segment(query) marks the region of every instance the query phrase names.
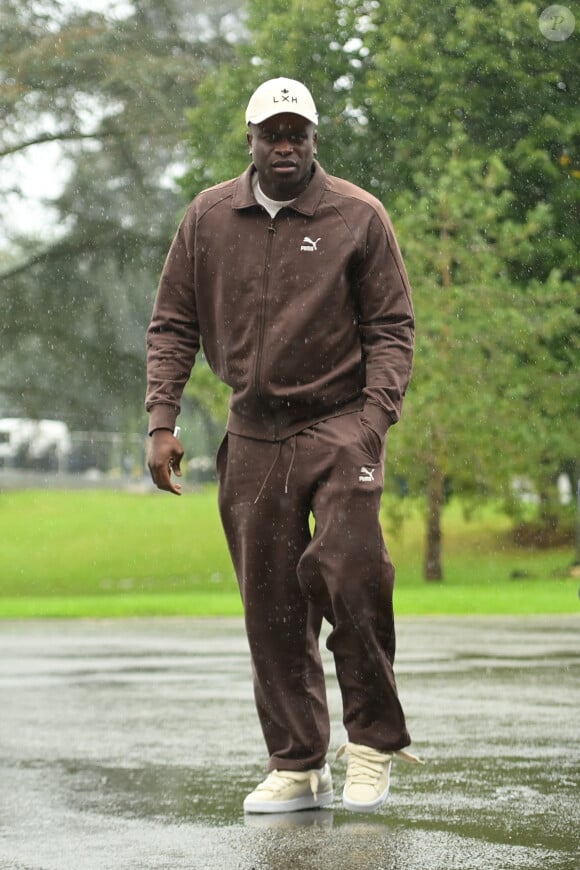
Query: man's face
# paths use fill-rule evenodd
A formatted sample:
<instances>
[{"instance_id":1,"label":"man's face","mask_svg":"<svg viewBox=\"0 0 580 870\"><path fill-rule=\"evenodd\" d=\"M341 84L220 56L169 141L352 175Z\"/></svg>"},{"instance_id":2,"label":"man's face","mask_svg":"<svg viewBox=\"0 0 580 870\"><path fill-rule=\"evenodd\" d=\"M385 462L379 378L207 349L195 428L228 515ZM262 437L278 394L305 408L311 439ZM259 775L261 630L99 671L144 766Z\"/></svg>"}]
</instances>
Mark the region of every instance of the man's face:
<instances>
[{"instance_id":1,"label":"man's face","mask_svg":"<svg viewBox=\"0 0 580 870\"><path fill-rule=\"evenodd\" d=\"M265 195L275 200L289 200L297 196L307 185L310 179L313 160L316 153L317 135L315 126L303 117L293 114L287 113L274 116L257 125L250 125L247 137L253 160L257 170L260 186Z\"/></svg>"}]
</instances>

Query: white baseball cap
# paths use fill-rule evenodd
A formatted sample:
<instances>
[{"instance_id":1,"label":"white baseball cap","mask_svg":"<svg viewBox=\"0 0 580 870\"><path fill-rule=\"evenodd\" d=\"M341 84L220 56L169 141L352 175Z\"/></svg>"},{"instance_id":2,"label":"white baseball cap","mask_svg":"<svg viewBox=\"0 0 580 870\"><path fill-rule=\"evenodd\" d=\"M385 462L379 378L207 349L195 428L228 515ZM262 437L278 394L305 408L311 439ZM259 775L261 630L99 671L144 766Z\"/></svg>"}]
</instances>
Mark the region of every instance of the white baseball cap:
<instances>
[{"instance_id":1,"label":"white baseball cap","mask_svg":"<svg viewBox=\"0 0 580 870\"><path fill-rule=\"evenodd\" d=\"M316 125L318 124L318 115L314 101L309 91L303 83L282 76L262 83L251 96L246 111L246 124L259 124L271 117L283 113L290 113L299 115Z\"/></svg>"}]
</instances>

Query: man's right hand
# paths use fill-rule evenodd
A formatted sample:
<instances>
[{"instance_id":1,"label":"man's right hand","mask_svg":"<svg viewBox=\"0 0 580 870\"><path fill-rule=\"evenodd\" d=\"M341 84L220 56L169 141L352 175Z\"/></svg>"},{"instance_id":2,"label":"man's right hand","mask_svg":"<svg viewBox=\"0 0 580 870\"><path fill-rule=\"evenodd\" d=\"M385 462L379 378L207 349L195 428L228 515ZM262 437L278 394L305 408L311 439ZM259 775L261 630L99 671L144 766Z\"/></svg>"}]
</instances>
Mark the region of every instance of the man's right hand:
<instances>
[{"instance_id":1,"label":"man's right hand","mask_svg":"<svg viewBox=\"0 0 580 870\"><path fill-rule=\"evenodd\" d=\"M182 495L182 489L180 485L172 481L171 476L172 471L176 476L181 477L180 464L184 454L183 448L180 442L169 429L155 429L151 436L148 460L148 465L153 482L160 489L178 495Z\"/></svg>"}]
</instances>

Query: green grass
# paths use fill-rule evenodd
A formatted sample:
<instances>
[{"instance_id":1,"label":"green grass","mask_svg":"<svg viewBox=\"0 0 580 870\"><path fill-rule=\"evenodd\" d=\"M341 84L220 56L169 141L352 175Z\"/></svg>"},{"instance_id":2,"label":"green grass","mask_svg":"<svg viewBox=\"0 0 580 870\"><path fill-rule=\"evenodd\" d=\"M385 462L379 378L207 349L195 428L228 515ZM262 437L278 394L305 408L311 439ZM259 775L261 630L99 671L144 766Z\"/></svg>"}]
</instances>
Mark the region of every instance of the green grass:
<instances>
[{"instance_id":1,"label":"green grass","mask_svg":"<svg viewBox=\"0 0 580 870\"><path fill-rule=\"evenodd\" d=\"M216 616L241 614L239 595L218 517L215 487L178 498L155 492L143 494L103 491L21 491L0 493L0 617L103 617L168 615ZM466 522L457 504L450 506L444 514L444 583L428 584L422 578L423 526L419 514L406 521L400 533L386 535L390 551L397 568L396 609L399 615L442 614L523 614L580 612L578 593L579 580L568 576L574 553L568 548L539 551L520 550L507 542L508 520L488 509L472 522ZM510 579L514 572L526 579Z\"/></svg>"}]
</instances>

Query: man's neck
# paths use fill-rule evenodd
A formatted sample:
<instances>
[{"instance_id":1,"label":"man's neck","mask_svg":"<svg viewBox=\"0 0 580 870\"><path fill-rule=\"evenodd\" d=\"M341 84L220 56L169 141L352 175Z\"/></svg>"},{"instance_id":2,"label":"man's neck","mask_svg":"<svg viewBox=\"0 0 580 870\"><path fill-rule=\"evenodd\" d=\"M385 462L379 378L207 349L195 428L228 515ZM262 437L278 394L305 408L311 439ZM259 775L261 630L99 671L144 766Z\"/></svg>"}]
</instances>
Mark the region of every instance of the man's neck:
<instances>
[{"instance_id":1,"label":"man's neck","mask_svg":"<svg viewBox=\"0 0 580 870\"><path fill-rule=\"evenodd\" d=\"M257 173L255 173L252 180L252 184L256 201L269 213L272 218L283 208L291 204L295 198L280 200L282 199L274 199L266 194L265 194L260 185Z\"/></svg>"}]
</instances>

